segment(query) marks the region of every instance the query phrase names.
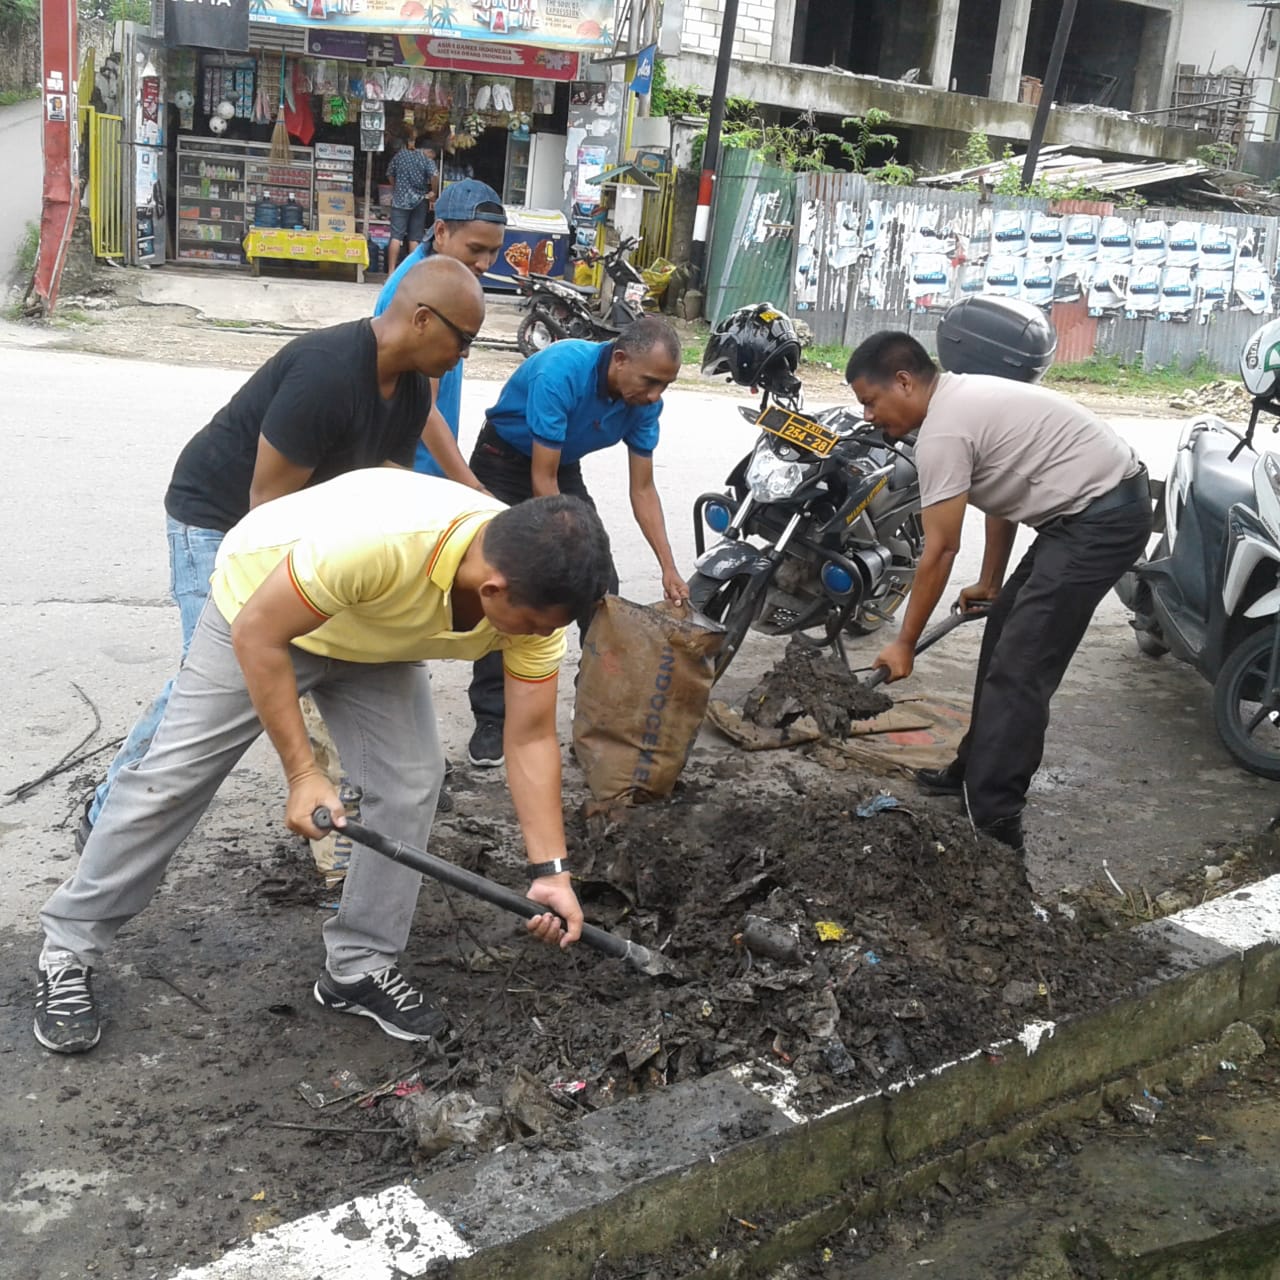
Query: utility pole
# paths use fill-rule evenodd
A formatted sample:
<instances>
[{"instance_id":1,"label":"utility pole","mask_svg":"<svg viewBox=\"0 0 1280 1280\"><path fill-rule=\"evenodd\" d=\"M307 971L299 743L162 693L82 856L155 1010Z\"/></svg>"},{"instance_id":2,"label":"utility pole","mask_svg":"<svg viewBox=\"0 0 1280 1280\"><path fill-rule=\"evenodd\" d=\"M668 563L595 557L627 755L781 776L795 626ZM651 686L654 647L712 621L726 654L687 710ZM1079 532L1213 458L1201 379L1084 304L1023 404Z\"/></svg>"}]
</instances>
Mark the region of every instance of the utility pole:
<instances>
[{"instance_id":1,"label":"utility pole","mask_svg":"<svg viewBox=\"0 0 1280 1280\"><path fill-rule=\"evenodd\" d=\"M707 135L703 152L697 209L695 215L691 259L694 274L691 287L700 287L705 269L711 210L714 197L726 100L738 11L738 0L725 0L717 64L712 94Z\"/></svg>"},{"instance_id":2,"label":"utility pole","mask_svg":"<svg viewBox=\"0 0 1280 1280\"><path fill-rule=\"evenodd\" d=\"M1077 7L1077 0L1063 0L1056 31L1026 154L1021 179L1024 187L1029 186L1034 179L1040 150L1046 129L1048 117L1057 88L1063 62Z\"/></svg>"},{"instance_id":3,"label":"utility pole","mask_svg":"<svg viewBox=\"0 0 1280 1280\"><path fill-rule=\"evenodd\" d=\"M41 72L43 176L43 192L39 242L33 287L38 304L46 313L54 310L63 266L75 219L79 192L75 136L78 125L77 96L77 12L75 0L41 0Z\"/></svg>"}]
</instances>

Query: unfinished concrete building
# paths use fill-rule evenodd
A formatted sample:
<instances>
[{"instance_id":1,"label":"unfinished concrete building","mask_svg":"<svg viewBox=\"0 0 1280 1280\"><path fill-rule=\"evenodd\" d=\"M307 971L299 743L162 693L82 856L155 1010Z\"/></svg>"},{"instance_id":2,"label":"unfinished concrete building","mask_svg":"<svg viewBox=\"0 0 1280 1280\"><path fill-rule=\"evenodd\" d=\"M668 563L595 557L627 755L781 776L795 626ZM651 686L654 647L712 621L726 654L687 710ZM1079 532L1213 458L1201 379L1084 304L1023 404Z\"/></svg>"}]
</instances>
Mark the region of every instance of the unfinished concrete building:
<instances>
[{"instance_id":1,"label":"unfinished concrete building","mask_svg":"<svg viewBox=\"0 0 1280 1280\"><path fill-rule=\"evenodd\" d=\"M834 119L876 107L887 111L903 143L900 158L922 170L944 169L975 131L1016 146L1028 139L1062 4L1054 0L741 0L731 92L784 114L808 112ZM1080 0L1045 141L1115 157L1182 159L1211 141L1229 142L1271 164L1267 143L1276 137L1275 94L1280 21L1275 8L1239 0ZM710 92L718 48L724 0L666 0L663 46L674 82Z\"/></svg>"}]
</instances>

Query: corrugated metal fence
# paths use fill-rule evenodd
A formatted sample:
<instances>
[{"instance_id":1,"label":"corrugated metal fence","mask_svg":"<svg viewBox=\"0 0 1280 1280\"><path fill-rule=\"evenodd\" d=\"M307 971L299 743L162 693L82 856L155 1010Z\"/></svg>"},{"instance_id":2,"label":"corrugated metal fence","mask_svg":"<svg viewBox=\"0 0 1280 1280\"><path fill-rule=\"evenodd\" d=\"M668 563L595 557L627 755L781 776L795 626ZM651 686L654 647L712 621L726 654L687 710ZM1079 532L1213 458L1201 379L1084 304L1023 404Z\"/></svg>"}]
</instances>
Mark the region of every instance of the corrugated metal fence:
<instances>
[{"instance_id":1,"label":"corrugated metal fence","mask_svg":"<svg viewBox=\"0 0 1280 1280\"><path fill-rule=\"evenodd\" d=\"M706 314L713 324L738 307L771 300L783 307L790 293L794 237L795 175L781 167L758 159L752 152L736 149L724 151L719 175L706 290Z\"/></svg>"},{"instance_id":2,"label":"corrugated metal fence","mask_svg":"<svg viewBox=\"0 0 1280 1280\"><path fill-rule=\"evenodd\" d=\"M1276 307L1280 219L1227 212L1157 208L1128 210L1101 203L1001 197L983 203L975 192L882 186L850 173L791 174L741 151L729 151L718 187L706 310L713 323L738 306L770 300L809 324L815 342L852 347L870 333L886 327L907 330L928 341L947 305L972 292L1007 293L1050 306L1059 335L1058 362L1080 361L1097 352L1151 365L1190 364L1202 353L1222 370L1235 370L1243 341ZM1127 262L1102 263L1107 229L1136 241L1140 222L1194 234L1198 246L1217 239L1229 244L1228 270L1189 267L1178 300L1159 302L1148 314L1126 315L1133 307Z\"/></svg>"}]
</instances>

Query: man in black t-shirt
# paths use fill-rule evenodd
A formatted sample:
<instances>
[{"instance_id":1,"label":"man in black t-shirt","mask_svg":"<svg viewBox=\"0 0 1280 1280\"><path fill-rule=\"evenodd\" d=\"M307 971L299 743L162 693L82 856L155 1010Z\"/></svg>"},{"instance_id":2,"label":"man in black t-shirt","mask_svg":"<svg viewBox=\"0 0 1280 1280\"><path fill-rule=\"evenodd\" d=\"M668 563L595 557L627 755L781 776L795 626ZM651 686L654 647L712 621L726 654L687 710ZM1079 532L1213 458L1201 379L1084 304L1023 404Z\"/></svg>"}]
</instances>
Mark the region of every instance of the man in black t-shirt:
<instances>
[{"instance_id":1,"label":"man in black t-shirt","mask_svg":"<svg viewBox=\"0 0 1280 1280\"><path fill-rule=\"evenodd\" d=\"M430 383L465 358L484 318L484 295L472 271L452 258L431 257L413 269L385 314L308 333L290 342L262 366L180 453L165 497L173 595L181 614L184 656L208 594L208 582L221 539L248 511L264 502L362 467L394 465L410 469L432 403ZM81 849L120 769L144 756L167 702L171 681L136 723L86 807L75 840Z\"/></svg>"}]
</instances>

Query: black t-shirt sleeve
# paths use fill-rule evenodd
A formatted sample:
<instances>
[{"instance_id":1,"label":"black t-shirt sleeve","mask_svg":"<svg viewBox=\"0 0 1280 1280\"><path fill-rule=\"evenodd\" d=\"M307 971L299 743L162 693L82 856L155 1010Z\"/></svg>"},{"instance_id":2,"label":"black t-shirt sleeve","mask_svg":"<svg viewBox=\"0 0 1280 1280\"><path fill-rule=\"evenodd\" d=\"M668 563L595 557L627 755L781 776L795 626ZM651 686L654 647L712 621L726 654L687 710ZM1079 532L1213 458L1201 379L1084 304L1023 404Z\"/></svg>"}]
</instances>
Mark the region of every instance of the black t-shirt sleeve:
<instances>
[{"instance_id":1,"label":"black t-shirt sleeve","mask_svg":"<svg viewBox=\"0 0 1280 1280\"><path fill-rule=\"evenodd\" d=\"M320 351L295 360L275 391L261 419L260 434L292 464L314 470L328 457L340 449L351 431L355 407L352 400L351 368L344 362L336 362Z\"/></svg>"}]
</instances>

